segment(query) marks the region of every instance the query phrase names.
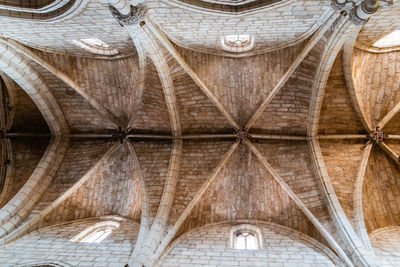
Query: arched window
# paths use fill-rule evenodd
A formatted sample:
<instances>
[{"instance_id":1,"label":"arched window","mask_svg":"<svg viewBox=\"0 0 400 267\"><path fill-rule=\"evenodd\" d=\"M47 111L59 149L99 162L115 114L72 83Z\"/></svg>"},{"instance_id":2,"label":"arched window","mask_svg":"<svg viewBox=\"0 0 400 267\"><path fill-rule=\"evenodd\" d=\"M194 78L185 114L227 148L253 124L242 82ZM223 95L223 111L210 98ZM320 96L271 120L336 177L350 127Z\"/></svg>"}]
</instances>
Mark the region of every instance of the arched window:
<instances>
[{"instance_id":1,"label":"arched window","mask_svg":"<svg viewBox=\"0 0 400 267\"><path fill-rule=\"evenodd\" d=\"M262 245L262 240L261 231L257 227L250 225L238 225L240 226L236 226L231 229L231 247L236 249L247 250L257 250L261 249Z\"/></svg>"},{"instance_id":2,"label":"arched window","mask_svg":"<svg viewBox=\"0 0 400 267\"><path fill-rule=\"evenodd\" d=\"M400 44L400 29L397 29L376 42L374 44L375 47L384 48L396 46L399 46Z\"/></svg>"},{"instance_id":3,"label":"arched window","mask_svg":"<svg viewBox=\"0 0 400 267\"><path fill-rule=\"evenodd\" d=\"M222 48L227 51L236 53L245 52L250 50L254 48L254 37L251 35L242 35L237 34L233 35L226 35L222 37Z\"/></svg>"},{"instance_id":4,"label":"arched window","mask_svg":"<svg viewBox=\"0 0 400 267\"><path fill-rule=\"evenodd\" d=\"M95 54L106 55L115 55L119 53L119 51L101 40L97 38L86 38L88 39L72 40L74 44L90 52Z\"/></svg>"},{"instance_id":5,"label":"arched window","mask_svg":"<svg viewBox=\"0 0 400 267\"><path fill-rule=\"evenodd\" d=\"M106 222L101 222L89 227L76 236L69 241L73 242L94 243L99 243L108 237L114 230L120 226L121 225L117 222L111 221L104 221Z\"/></svg>"},{"instance_id":6,"label":"arched window","mask_svg":"<svg viewBox=\"0 0 400 267\"><path fill-rule=\"evenodd\" d=\"M250 232L244 231L242 232L238 232L236 235L236 237L235 248L238 249L257 250L258 249L257 240L255 234Z\"/></svg>"}]
</instances>

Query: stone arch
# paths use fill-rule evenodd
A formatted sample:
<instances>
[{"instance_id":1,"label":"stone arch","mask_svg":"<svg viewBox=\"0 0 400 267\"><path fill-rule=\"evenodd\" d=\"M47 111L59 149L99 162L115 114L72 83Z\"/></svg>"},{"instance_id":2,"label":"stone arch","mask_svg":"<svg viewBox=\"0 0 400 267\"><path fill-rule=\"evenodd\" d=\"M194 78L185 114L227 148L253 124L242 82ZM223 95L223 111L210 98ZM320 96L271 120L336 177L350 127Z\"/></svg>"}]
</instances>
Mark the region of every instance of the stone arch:
<instances>
[{"instance_id":1,"label":"stone arch","mask_svg":"<svg viewBox=\"0 0 400 267\"><path fill-rule=\"evenodd\" d=\"M26 264L16 265L16 267L71 267L73 266L69 264L61 261L33 261L30 263Z\"/></svg>"},{"instance_id":2,"label":"stone arch","mask_svg":"<svg viewBox=\"0 0 400 267\"><path fill-rule=\"evenodd\" d=\"M370 233L369 237L374 251L376 256L377 262L380 266L400 266L400 226L390 226L388 227L380 228Z\"/></svg>"},{"instance_id":3,"label":"stone arch","mask_svg":"<svg viewBox=\"0 0 400 267\"><path fill-rule=\"evenodd\" d=\"M211 14L238 15L257 12L268 10L287 5L292 3L296 1L290 0L272 0L268 1L258 0L238 0L234 1L216 0L168 0L169 4L176 5L181 8L188 9L192 9L201 12Z\"/></svg>"},{"instance_id":4,"label":"stone arch","mask_svg":"<svg viewBox=\"0 0 400 267\"><path fill-rule=\"evenodd\" d=\"M52 134L56 136L60 135L64 135L68 133L68 126L65 118L57 102L45 82L35 70L30 65L25 59L18 55L14 49L4 44L0 43L0 70L16 82L31 98L41 112L49 127Z\"/></svg>"},{"instance_id":5,"label":"stone arch","mask_svg":"<svg viewBox=\"0 0 400 267\"><path fill-rule=\"evenodd\" d=\"M179 259L183 257L175 257L185 250L183 259L194 266L197 264L206 264L218 266L232 266L239 265L239 261L244 267L248 257L259 260L258 264L267 262L275 262L279 263L281 259L288 263L287 259L293 259L292 264L301 264L308 256L312 255L316 260L315 264L322 264L326 266L342 265L343 264L337 256L331 250L312 238L295 230L274 223L255 220L247 220L243 221L226 221L209 225L191 230L178 238L169 246L156 264L156 266L179 266ZM233 227L244 224L255 226L261 230L263 238L263 245L261 249L256 251L240 251L231 248L230 241L230 231ZM285 248L291 244L295 244L294 248L300 248L299 251L289 251ZM218 253L219 260L207 260L214 253ZM174 260L178 259L178 262L169 262L169 257L174 257ZM248 263L250 267L257 264L253 261ZM299 255L292 258L288 254L292 253ZM282 250L279 249L282 243Z\"/></svg>"},{"instance_id":6,"label":"stone arch","mask_svg":"<svg viewBox=\"0 0 400 267\"><path fill-rule=\"evenodd\" d=\"M52 21L52 22L71 18L78 14L85 7L88 2L87 0L43 0L33 1L27 0L19 1L17 4L16 1L0 0L0 17L5 17L9 19L18 20L24 19L25 20L48 21Z\"/></svg>"},{"instance_id":7,"label":"stone arch","mask_svg":"<svg viewBox=\"0 0 400 267\"><path fill-rule=\"evenodd\" d=\"M83 262L90 263L89 266L114 266L123 265L128 262L131 251L135 245L139 230L139 225L138 223L119 216L104 216L71 221L39 229L34 231L11 243L3 250L0 256L0 262L6 262L12 266L29 267L45 265L54 266L76 266ZM120 224L110 236L98 244L90 243L71 242L70 239L84 230L96 224L105 221L114 221ZM20 256L24 254L32 255L29 260ZM40 244L39 248L37 245L39 240L48 240ZM18 249L24 246L24 250ZM32 261L33 257L37 261Z\"/></svg>"}]
</instances>

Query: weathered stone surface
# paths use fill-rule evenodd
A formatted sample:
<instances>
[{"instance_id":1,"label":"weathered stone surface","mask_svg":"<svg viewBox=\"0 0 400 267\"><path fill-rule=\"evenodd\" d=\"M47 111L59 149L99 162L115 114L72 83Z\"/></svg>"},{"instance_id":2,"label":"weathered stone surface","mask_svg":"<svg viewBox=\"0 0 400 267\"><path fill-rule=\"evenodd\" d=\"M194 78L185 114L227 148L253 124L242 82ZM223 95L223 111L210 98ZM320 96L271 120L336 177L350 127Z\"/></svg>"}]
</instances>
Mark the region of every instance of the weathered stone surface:
<instances>
[{"instance_id":1,"label":"weathered stone surface","mask_svg":"<svg viewBox=\"0 0 400 267\"><path fill-rule=\"evenodd\" d=\"M41 138L37 139L33 142L27 138L13 138L12 143L12 167L13 171L11 175L5 180L6 186L3 193L1 191L0 207L3 207L21 188L29 178L32 173L36 167L44 153L49 142L49 140L45 138Z\"/></svg>"},{"instance_id":2,"label":"weathered stone surface","mask_svg":"<svg viewBox=\"0 0 400 267\"><path fill-rule=\"evenodd\" d=\"M335 266L330 258L308 242L304 240L295 232L291 232L283 227L277 227L272 224L255 223L250 221L252 225L255 225L261 228L263 248L255 251L237 250L231 247L230 234L230 230L234 224L220 224L203 228L189 233L183 236L159 262L158 266L194 266L198 267L203 266L265 266L266 262L269 266L304 265L314 266L312 265Z\"/></svg>"},{"instance_id":3,"label":"weathered stone surface","mask_svg":"<svg viewBox=\"0 0 400 267\"><path fill-rule=\"evenodd\" d=\"M11 80L11 85L9 89L12 93L14 99L12 107L13 117L12 126L9 132L23 132L44 133L48 133L49 129L42 115L35 105L30 97L21 89L19 85Z\"/></svg>"},{"instance_id":4,"label":"weathered stone surface","mask_svg":"<svg viewBox=\"0 0 400 267\"><path fill-rule=\"evenodd\" d=\"M354 195L355 184L363 153L363 149L365 145L363 141L349 141L327 140L325 141L320 141L321 149L327 169L337 196L348 219L352 222L353 220L354 205L353 201Z\"/></svg>"},{"instance_id":5,"label":"weathered stone surface","mask_svg":"<svg viewBox=\"0 0 400 267\"><path fill-rule=\"evenodd\" d=\"M359 99L360 103L372 124L374 126L378 124L391 110L396 105L400 102L400 95L399 91L400 85L400 81L399 77L400 71L400 65L399 61L400 57L400 52L382 53L378 54L366 52L361 50L355 49L354 58L354 63L356 67L354 72L355 80L356 92ZM399 127L398 120L392 120L386 127L387 133L396 133Z\"/></svg>"},{"instance_id":6,"label":"weathered stone surface","mask_svg":"<svg viewBox=\"0 0 400 267\"><path fill-rule=\"evenodd\" d=\"M277 223L306 233L311 236L316 235L319 239L319 235L300 209L296 205L274 179L266 170L258 159L249 151L245 145L240 145L238 149L232 156L199 201L182 227L180 231L183 233L191 229L213 223L228 220L255 219Z\"/></svg>"},{"instance_id":7,"label":"weathered stone surface","mask_svg":"<svg viewBox=\"0 0 400 267\"><path fill-rule=\"evenodd\" d=\"M81 186L59 205L49 214L43 218L42 227L47 225L76 220L109 215L117 215L128 218L134 221L140 221L140 187L138 179L134 172L139 170L134 170L126 143L119 148L119 149L112 153L106 163L97 166L95 170Z\"/></svg>"},{"instance_id":8,"label":"weathered stone surface","mask_svg":"<svg viewBox=\"0 0 400 267\"><path fill-rule=\"evenodd\" d=\"M390 266L396 266L400 264L399 250L400 244L399 245L400 235L400 230L398 226L394 227L389 227L385 228L375 231L370 235L371 243L374 248L374 251L379 261L381 266L389 267Z\"/></svg>"},{"instance_id":9,"label":"weathered stone surface","mask_svg":"<svg viewBox=\"0 0 400 267\"><path fill-rule=\"evenodd\" d=\"M399 171L385 153L378 148L374 148L371 154L369 164L366 173L365 181L363 189L363 205L366 228L369 233L377 229L389 226L399 225L400 217L400 204L399 199L400 193L400 181L399 179L400 175Z\"/></svg>"},{"instance_id":10,"label":"weathered stone surface","mask_svg":"<svg viewBox=\"0 0 400 267\"><path fill-rule=\"evenodd\" d=\"M77 140L72 142L56 175L52 182L49 186L45 193L33 209L30 217L40 214L44 209L58 198L62 196L71 187L86 175L94 166L99 159L103 156L107 149L109 149L112 143L105 141L87 141ZM49 221L48 223L54 224L54 221Z\"/></svg>"},{"instance_id":11,"label":"weathered stone surface","mask_svg":"<svg viewBox=\"0 0 400 267\"><path fill-rule=\"evenodd\" d=\"M84 132L88 133L101 132L105 130L111 130L115 128L108 119L104 117L91 105L89 101L85 99L72 88L52 74L37 64L32 63L36 68L40 74L45 80L47 84L51 85L50 89L56 98L65 116L72 133Z\"/></svg>"},{"instance_id":12,"label":"weathered stone surface","mask_svg":"<svg viewBox=\"0 0 400 267\"><path fill-rule=\"evenodd\" d=\"M153 63L148 59L146 64L145 75L144 91L140 102L140 106L136 114L134 114L133 129L139 132L144 131L158 132L167 133L171 133L171 125L167 107L163 93L162 85L156 69Z\"/></svg>"},{"instance_id":13,"label":"weathered stone surface","mask_svg":"<svg viewBox=\"0 0 400 267\"><path fill-rule=\"evenodd\" d=\"M154 219L161 200L166 180L171 152L172 147L171 142L167 141L149 142L141 141L133 143L143 175L144 182L149 199L149 211L150 219Z\"/></svg>"},{"instance_id":14,"label":"weathered stone surface","mask_svg":"<svg viewBox=\"0 0 400 267\"><path fill-rule=\"evenodd\" d=\"M214 170L222 159L224 155L232 144L232 141L211 140L203 141L185 141L183 147L183 151L181 164L177 182L177 186L169 220L169 224L174 224L189 203L200 189L201 187L212 174Z\"/></svg>"},{"instance_id":15,"label":"weathered stone surface","mask_svg":"<svg viewBox=\"0 0 400 267\"><path fill-rule=\"evenodd\" d=\"M339 53L332 68L325 90L324 98L321 109L319 128L319 134L355 134L366 133L366 132L358 116L354 111L353 105L345 83L343 71L343 54Z\"/></svg>"},{"instance_id":16,"label":"weathered stone surface","mask_svg":"<svg viewBox=\"0 0 400 267\"><path fill-rule=\"evenodd\" d=\"M55 67L65 74L82 88L83 91L103 106L106 110L119 119L123 125L119 126L126 128L133 112L132 108L139 97L139 79L138 60L137 55L111 60L104 60L55 54L38 51L36 52L41 58Z\"/></svg>"},{"instance_id":17,"label":"weathered stone surface","mask_svg":"<svg viewBox=\"0 0 400 267\"><path fill-rule=\"evenodd\" d=\"M221 57L208 54L194 52L190 50L180 49L181 54L195 72L210 89L223 105L240 125L245 125L282 76L293 62L304 46L303 43L295 46L256 56L236 59L227 57Z\"/></svg>"},{"instance_id":18,"label":"weathered stone surface","mask_svg":"<svg viewBox=\"0 0 400 267\"><path fill-rule=\"evenodd\" d=\"M307 120L309 112L309 107L312 94L312 87L315 74L319 63L321 59L321 54L323 47L323 43L321 40L310 52L308 55L297 68L291 77L281 90L276 94L255 124L252 130L257 133L277 133L284 134L303 135L306 133L307 125L305 122ZM272 85L275 86L276 82Z\"/></svg>"},{"instance_id":19,"label":"weathered stone surface","mask_svg":"<svg viewBox=\"0 0 400 267\"><path fill-rule=\"evenodd\" d=\"M375 145L367 166L361 203L360 185L354 183L362 162L366 163L366 133L351 97L355 93L372 128L388 114L393 115L382 130L395 138L400 134L399 116L394 108L400 101L398 78L399 52L373 53L361 44L368 44L400 23L392 15L398 11L398 4L390 11L379 11L377 18L385 14L392 25L373 18L361 31L350 67L340 50L355 28L329 6L331 1L302 0L275 1L237 0L145 1L150 9L147 17L137 25L118 25L108 10L109 2L77 1L77 7L67 18L55 22L5 18L0 11L0 71L13 78L26 93L17 90L13 131L31 133L51 132L51 147L38 165L49 140L12 138L16 168L11 184L0 204L0 246L0 265L32 264L31 259L40 260L40 265L103 266L210 266L353 265L362 267L370 256L366 233L363 237L364 220L354 210L363 206L366 227L376 253L386 263L397 264L396 243L388 235L374 236L375 230L399 225L398 161L391 160L397 156ZM237 251L230 247L229 234L231 226L246 223L260 228L263 235L263 248L259 251ZM123 216L120 227L99 244L73 243L69 239L97 222ZM227 34L254 35L254 49L241 53L223 51L220 40ZM72 41L85 38L98 38L119 51L117 55L94 54L74 45ZM384 137L384 144L400 155L399 141ZM353 74L356 92L349 91L344 81ZM114 138L118 127L129 137ZM115 7L137 3L120 1ZM256 113L249 129L243 128ZM389 256L385 248L395 250ZM200 1L206 9L198 9ZM29 4L41 5L44 0Z\"/></svg>"},{"instance_id":20,"label":"weathered stone surface","mask_svg":"<svg viewBox=\"0 0 400 267\"><path fill-rule=\"evenodd\" d=\"M52 263L67 262L76 266L88 266L92 265L101 266L122 266L129 260L130 252L134 247L136 242L139 230L139 225L128 220L121 222L120 227L115 230L108 238L99 244L74 243L69 241L73 237L96 223L108 219L101 219L99 218L60 225L35 231L14 243L0 253L0 259L3 266L11 267L19 264Z\"/></svg>"}]
</instances>

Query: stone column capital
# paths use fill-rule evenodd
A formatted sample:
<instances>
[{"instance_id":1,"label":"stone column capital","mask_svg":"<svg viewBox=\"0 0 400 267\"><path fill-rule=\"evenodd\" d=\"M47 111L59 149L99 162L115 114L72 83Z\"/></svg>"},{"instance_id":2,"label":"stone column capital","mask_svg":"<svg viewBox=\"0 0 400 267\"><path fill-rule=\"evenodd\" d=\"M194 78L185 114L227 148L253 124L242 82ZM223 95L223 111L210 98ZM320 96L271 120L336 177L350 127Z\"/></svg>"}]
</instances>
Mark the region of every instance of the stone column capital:
<instances>
[{"instance_id":1,"label":"stone column capital","mask_svg":"<svg viewBox=\"0 0 400 267\"><path fill-rule=\"evenodd\" d=\"M371 15L375 13L378 9L386 6L390 6L393 0L382 0L370 1L368 2L364 0L360 2L356 1L352 0L331 0L331 6L334 11L340 12L343 16L347 16L352 23L356 25L364 25L368 20ZM357 3L358 2L358 6Z\"/></svg>"},{"instance_id":2,"label":"stone column capital","mask_svg":"<svg viewBox=\"0 0 400 267\"><path fill-rule=\"evenodd\" d=\"M347 13L351 11L356 5L355 1L350 1L346 0L344 1L336 0L332 0L331 2L331 6L333 10L338 11L346 11Z\"/></svg>"},{"instance_id":3,"label":"stone column capital","mask_svg":"<svg viewBox=\"0 0 400 267\"><path fill-rule=\"evenodd\" d=\"M134 25L145 19L148 13L149 9L147 5L142 3L140 3L136 6L131 5L129 14L125 15L121 14L114 6L110 5L109 6L110 11L112 15L120 24L124 26L129 25Z\"/></svg>"}]
</instances>

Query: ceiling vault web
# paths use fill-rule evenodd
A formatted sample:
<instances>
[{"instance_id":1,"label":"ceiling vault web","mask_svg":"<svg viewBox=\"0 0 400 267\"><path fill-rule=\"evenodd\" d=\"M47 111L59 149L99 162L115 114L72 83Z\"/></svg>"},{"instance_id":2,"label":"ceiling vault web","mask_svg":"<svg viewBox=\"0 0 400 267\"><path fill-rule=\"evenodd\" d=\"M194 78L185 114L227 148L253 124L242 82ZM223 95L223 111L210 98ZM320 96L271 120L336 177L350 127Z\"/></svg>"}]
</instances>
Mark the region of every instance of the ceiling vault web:
<instances>
[{"instance_id":1,"label":"ceiling vault web","mask_svg":"<svg viewBox=\"0 0 400 267\"><path fill-rule=\"evenodd\" d=\"M346 86L351 97L352 104L353 108L357 114L361 121L364 127L367 132L372 132L373 129L365 113L360 105L360 103L357 98L352 69L352 62L354 46L359 32L361 30L361 26L353 25L354 29L353 33L345 43L343 47L343 66Z\"/></svg>"},{"instance_id":2,"label":"ceiling vault web","mask_svg":"<svg viewBox=\"0 0 400 267\"><path fill-rule=\"evenodd\" d=\"M139 88L136 99L134 103L131 111L131 115L127 128L128 131L132 129L134 124L134 122L139 111L142 100L145 87L145 73L147 64L146 60L147 56L146 54L146 50L142 45L140 41L135 41L134 39L134 42L136 49L138 53L139 65L139 83L138 88Z\"/></svg>"},{"instance_id":3,"label":"ceiling vault web","mask_svg":"<svg viewBox=\"0 0 400 267\"><path fill-rule=\"evenodd\" d=\"M138 169L139 177L138 177L140 185L141 203L141 209L140 228L138 237L137 242L140 246L136 246L131 256L132 259L136 259L141 249L141 244L144 243L150 229L150 223L149 204L149 200L148 191L146 188L145 182L143 176L142 170L133 144L129 141L127 142L129 149L130 153L132 157L132 160L137 169Z\"/></svg>"},{"instance_id":4,"label":"ceiling vault web","mask_svg":"<svg viewBox=\"0 0 400 267\"><path fill-rule=\"evenodd\" d=\"M233 154L237 149L239 142L237 141L233 143L215 168L207 179L202 185L200 189L196 193L196 194L179 217L179 218L176 222L173 227L163 239L157 249L153 257L150 262L156 262L162 254L174 237L178 231L180 227L184 222L191 212L195 206L201 199L202 196L210 186L215 179L229 160Z\"/></svg>"},{"instance_id":5,"label":"ceiling vault web","mask_svg":"<svg viewBox=\"0 0 400 267\"><path fill-rule=\"evenodd\" d=\"M305 205L290 188L274 169L272 167L261 153L249 140L245 140L245 143L254 154L264 166L267 170L280 185L281 187L289 196L303 212L316 228L332 247L342 260L347 264L352 265L350 260L342 249L332 236L319 221L310 211Z\"/></svg>"},{"instance_id":6,"label":"ceiling vault web","mask_svg":"<svg viewBox=\"0 0 400 267\"><path fill-rule=\"evenodd\" d=\"M34 226L47 215L57 208L61 203L75 192L91 177L95 170L104 164L113 153L119 149L121 145L119 143L115 143L99 160L99 161L74 184L54 201L55 202L50 203L47 207L38 214L26 221L14 231L10 231L8 235L0 239L0 244L6 244L10 243L14 241L28 232L31 231Z\"/></svg>"},{"instance_id":7,"label":"ceiling vault web","mask_svg":"<svg viewBox=\"0 0 400 267\"><path fill-rule=\"evenodd\" d=\"M152 255L147 251L156 251L164 235L165 228L172 205L176 188L177 179L182 153L183 140L174 140L166 180L161 199L156 216L147 235L146 239L143 243L136 247L131 257L130 262L133 266L147 265L151 260Z\"/></svg>"},{"instance_id":8,"label":"ceiling vault web","mask_svg":"<svg viewBox=\"0 0 400 267\"><path fill-rule=\"evenodd\" d=\"M0 214L0 244L5 244L10 237L11 239L11 232L18 236L20 231L25 233L32 224L24 224L24 227L20 225L27 216L35 204L39 199L55 175L66 153L69 141L58 137L51 139L48 147L43 157L29 179L11 201L8 202L2 209L3 213Z\"/></svg>"},{"instance_id":9,"label":"ceiling vault web","mask_svg":"<svg viewBox=\"0 0 400 267\"><path fill-rule=\"evenodd\" d=\"M7 158L7 138L51 138L50 143L42 159L27 182L12 200L0 210L0 245L10 244L28 233L41 227L40 223L67 199L81 189L86 190L84 185L96 171L111 162L111 156L125 150L131 168L127 179L134 180L136 188L128 190L130 195L135 191L139 196L136 202L140 209L135 220L140 217L140 224L134 249L129 250L129 267L156 266L181 231L203 200L234 154L244 147L251 158L255 157L273 178L307 218L308 225L317 229L318 239L324 240L347 266L371 266L373 250L368 234L363 212L363 188L373 147L381 149L400 167L398 151L391 148L389 142L373 143L365 132L370 133L373 129L358 98L353 75L353 51L361 26L354 26L354 14L348 16L341 4L339 12L324 8L324 15L315 24L321 25L309 38L302 51L293 49L293 58L287 62L287 71L282 62L275 64L281 68L275 78L264 81L263 88L273 80L272 85L250 113L250 118L245 126L237 122L222 98L217 94L191 63L170 40L169 34L145 4L131 5L127 0L104 0L114 16L130 37L137 51L138 58L134 58L135 69L134 91L124 107L128 114L126 123L92 95L74 79L41 57L32 49L13 39L0 37L0 71L3 67L2 48L23 55L22 60L28 59L26 65L33 61L34 66L43 68L77 92L100 114L99 120L103 118L112 123L112 130L101 125L94 132L72 131L56 101L50 98L52 119L47 120L52 133L10 132L5 97L0 95L0 138L2 143L0 164L4 165ZM308 112L303 121L305 125L303 133L297 135L278 130L252 133L253 127L266 112L275 105L274 100L285 90L302 63L315 65L316 71L304 74L311 76L309 90L303 95L311 95L311 101L303 104ZM345 84L351 99L350 105L363 124L364 131L335 134L336 130L323 134L319 133L321 109L327 83L335 60L342 49ZM71 145L75 140L87 142L104 141L114 145L100 153L94 164L50 202L42 203L43 209L36 213L35 207L60 168ZM354 220L345 213L336 190L335 182L321 148L324 142L332 144L334 139L344 143L361 144L362 155L353 181L351 210ZM294 149L299 143L306 148L300 151L310 157L310 177L320 189L301 192L281 173L280 167L275 167L273 159L255 143L286 144L277 150ZM211 121L216 111L228 124L232 132L204 127L203 131L186 132L184 112L199 113L183 106L180 101L186 101L180 94L186 93L191 98L200 97L186 92L180 92L178 76L183 68L185 85L203 96L207 105L200 101L201 108L212 106L213 111L208 115ZM193 192L179 192L181 180L187 183L184 170L194 167L186 162L185 153L191 153L204 158L203 166L214 156L213 146L221 146L226 145L215 162L217 166L209 169ZM135 129L135 122L140 118L147 94L159 94L165 107L160 108L168 125L167 130L155 130L151 128ZM381 129L400 112L400 103L397 103L378 124ZM308 62L307 57L320 47L325 46L315 62ZM320 197L321 208L330 211L321 215L312 208ZM211 143L191 151L187 148L192 142L198 145L207 141ZM174 201L180 197L185 198L185 204L175 210ZM244 100L239 103L241 109L251 108L252 103ZM156 161L141 154L147 149L146 154L154 150ZM156 183L156 178L163 181L153 193L151 182ZM400 140L400 135L389 134L384 139ZM191 51L199 62L210 60L201 58L200 53ZM3 182L4 167L0 176L0 190ZM148 75L158 87L152 88L152 80L146 81ZM286 176L297 177L291 169ZM295 5L297 1L288 1L285 5ZM153 194L159 194L160 200L154 200ZM159 151L154 148L161 143ZM19 73L13 79L23 76Z\"/></svg>"},{"instance_id":10,"label":"ceiling vault web","mask_svg":"<svg viewBox=\"0 0 400 267\"><path fill-rule=\"evenodd\" d=\"M181 124L177 105L176 101L176 97L175 93L174 86L168 65L165 57L159 45L152 35L147 33L144 29L144 24L140 23L142 24L139 28L138 25L125 25L126 30L131 36L134 43L138 43L146 49L148 56L152 59L153 63L157 70L162 85L165 98L170 117L172 132L174 136L181 136Z\"/></svg>"},{"instance_id":11,"label":"ceiling vault web","mask_svg":"<svg viewBox=\"0 0 400 267\"><path fill-rule=\"evenodd\" d=\"M370 156L373 145L370 140L364 148L363 155L360 164L355 182L353 197L353 213L355 224L355 230L358 235L366 248L367 249L372 252L373 250L366 230L363 212L362 194L366 170L368 165L368 161Z\"/></svg>"},{"instance_id":12,"label":"ceiling vault web","mask_svg":"<svg viewBox=\"0 0 400 267\"><path fill-rule=\"evenodd\" d=\"M286 72L272 90L267 97L248 122L245 128L249 130L261 115L269 104L275 95L281 90L297 68L312 49L318 42L323 36L328 29L329 29L339 16L339 15L335 13L331 15L312 37L306 46Z\"/></svg>"},{"instance_id":13,"label":"ceiling vault web","mask_svg":"<svg viewBox=\"0 0 400 267\"><path fill-rule=\"evenodd\" d=\"M328 44L323 53L317 73L314 78L313 91L314 91L310 108L309 122L307 131L310 138L308 142L312 156L312 161L314 168L314 172L320 184L322 193L333 222L340 234L342 240L346 245L346 251L356 265L363 266L369 266L373 261L371 256L353 229L340 204L325 165L319 142L317 138L318 128L323 97L327 82L334 62L347 37L351 34L353 25L350 21L348 17L341 16L339 23L336 26L328 41Z\"/></svg>"},{"instance_id":14,"label":"ceiling vault web","mask_svg":"<svg viewBox=\"0 0 400 267\"><path fill-rule=\"evenodd\" d=\"M17 42L13 40L2 37L0 41L9 46L14 48L20 53L26 57L34 61L57 77L64 82L73 89L91 104L97 111L111 122L115 127L122 126L121 122L103 107L93 98L88 95L78 84L71 79L65 74L36 55L28 48Z\"/></svg>"},{"instance_id":15,"label":"ceiling vault web","mask_svg":"<svg viewBox=\"0 0 400 267\"><path fill-rule=\"evenodd\" d=\"M171 43L161 31L153 22L149 21L149 23L143 26L144 30L149 34L153 34L159 41L177 61L186 72L214 104L217 108L224 116L234 129L238 130L240 127L235 121L231 115L219 101L205 84L198 76L190 67L176 50Z\"/></svg>"},{"instance_id":16,"label":"ceiling vault web","mask_svg":"<svg viewBox=\"0 0 400 267\"><path fill-rule=\"evenodd\" d=\"M328 78L333 65L335 59L346 38L350 33L349 28L352 28L352 23L345 17L339 15L339 20L337 24L334 28L329 38L328 43L324 49L319 65L318 70L314 77L313 88L313 93L310 107L307 130L307 135L312 138L316 136L318 132L318 128L322 103L323 98Z\"/></svg>"},{"instance_id":17,"label":"ceiling vault web","mask_svg":"<svg viewBox=\"0 0 400 267\"><path fill-rule=\"evenodd\" d=\"M387 114L378 124L377 126L379 126L382 130L395 116L396 115L400 112L400 102L396 104Z\"/></svg>"},{"instance_id":18,"label":"ceiling vault web","mask_svg":"<svg viewBox=\"0 0 400 267\"><path fill-rule=\"evenodd\" d=\"M395 152L384 142L379 142L378 144L381 149L391 158L396 165L400 167L400 159L399 155Z\"/></svg>"}]
</instances>

